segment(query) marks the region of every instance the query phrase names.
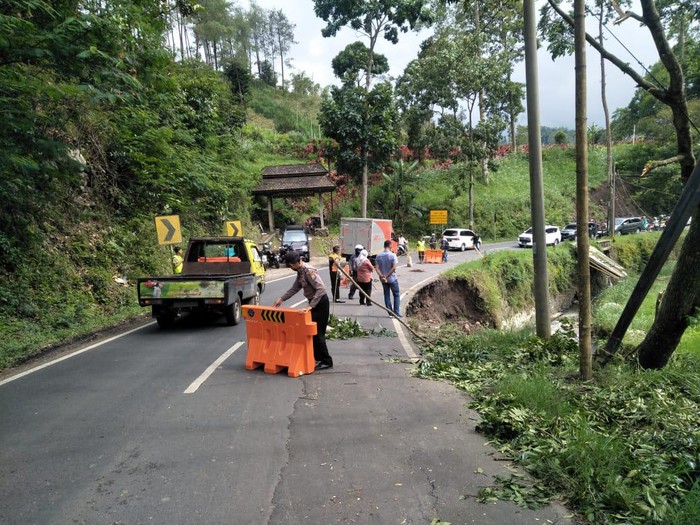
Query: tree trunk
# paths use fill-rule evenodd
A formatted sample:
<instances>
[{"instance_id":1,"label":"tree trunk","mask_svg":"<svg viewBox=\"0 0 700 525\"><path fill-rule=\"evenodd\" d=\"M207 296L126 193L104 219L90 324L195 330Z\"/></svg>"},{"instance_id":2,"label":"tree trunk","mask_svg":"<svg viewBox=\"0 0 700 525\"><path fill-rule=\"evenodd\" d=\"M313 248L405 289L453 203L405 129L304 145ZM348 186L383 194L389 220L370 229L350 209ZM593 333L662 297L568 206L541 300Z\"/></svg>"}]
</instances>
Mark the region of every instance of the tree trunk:
<instances>
[{"instance_id":1,"label":"tree trunk","mask_svg":"<svg viewBox=\"0 0 700 525\"><path fill-rule=\"evenodd\" d=\"M368 154L366 146L362 152L362 184L361 207L361 217L366 219L367 215L367 209L368 187Z\"/></svg>"},{"instance_id":2,"label":"tree trunk","mask_svg":"<svg viewBox=\"0 0 700 525\"><path fill-rule=\"evenodd\" d=\"M700 208L696 208L691 225L684 242L675 268L652 326L644 340L638 348L638 356L640 365L644 368L659 369L666 365L676 348L689 323L690 317L700 306L700 249Z\"/></svg>"},{"instance_id":3,"label":"tree trunk","mask_svg":"<svg viewBox=\"0 0 700 525\"><path fill-rule=\"evenodd\" d=\"M474 230L474 184L474 171L472 162L469 162L469 185L468 190L469 212L469 225L470 229Z\"/></svg>"},{"instance_id":4,"label":"tree trunk","mask_svg":"<svg viewBox=\"0 0 700 525\"><path fill-rule=\"evenodd\" d=\"M615 189L614 172L612 150L612 136L610 122L610 115L607 101L606 82L605 60L601 55L600 59L601 75L601 99L604 112L606 139L606 158L608 191L609 189L608 213L606 219L607 226L610 233L614 232L615 210ZM600 4L599 23L599 40L602 46L604 41L603 34L603 20L605 9L602 0Z\"/></svg>"},{"instance_id":5,"label":"tree trunk","mask_svg":"<svg viewBox=\"0 0 700 525\"><path fill-rule=\"evenodd\" d=\"M591 321L591 301L588 223L589 217L587 119L586 45L585 36L585 0L574 0L575 26L575 68L576 84L575 88L576 126L576 204L577 226L577 292L579 303L579 374L582 380L590 380L592 376Z\"/></svg>"}]
</instances>

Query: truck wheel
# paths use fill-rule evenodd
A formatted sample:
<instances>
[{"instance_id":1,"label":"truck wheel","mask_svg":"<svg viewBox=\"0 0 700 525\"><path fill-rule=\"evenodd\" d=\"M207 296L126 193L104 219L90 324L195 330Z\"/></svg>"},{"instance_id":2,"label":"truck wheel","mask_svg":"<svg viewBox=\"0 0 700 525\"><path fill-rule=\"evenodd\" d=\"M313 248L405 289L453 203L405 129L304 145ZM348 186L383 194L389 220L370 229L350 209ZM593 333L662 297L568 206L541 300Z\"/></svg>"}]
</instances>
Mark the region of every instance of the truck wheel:
<instances>
[{"instance_id":1,"label":"truck wheel","mask_svg":"<svg viewBox=\"0 0 700 525\"><path fill-rule=\"evenodd\" d=\"M228 305L225 310L226 323L230 326L239 325L241 318L241 302L240 298L237 294L232 304Z\"/></svg>"},{"instance_id":2,"label":"truck wheel","mask_svg":"<svg viewBox=\"0 0 700 525\"><path fill-rule=\"evenodd\" d=\"M172 327L175 322L176 315L166 309L160 307L152 306L152 315L156 320L160 328L167 328Z\"/></svg>"},{"instance_id":3,"label":"truck wheel","mask_svg":"<svg viewBox=\"0 0 700 525\"><path fill-rule=\"evenodd\" d=\"M245 300L245 304L250 305L259 305L260 301L261 293L259 288L257 288L254 296L249 298Z\"/></svg>"},{"instance_id":4,"label":"truck wheel","mask_svg":"<svg viewBox=\"0 0 700 525\"><path fill-rule=\"evenodd\" d=\"M173 316L167 315L163 315L155 318L158 324L159 328L163 329L172 327L173 326L175 322L175 318Z\"/></svg>"}]
</instances>

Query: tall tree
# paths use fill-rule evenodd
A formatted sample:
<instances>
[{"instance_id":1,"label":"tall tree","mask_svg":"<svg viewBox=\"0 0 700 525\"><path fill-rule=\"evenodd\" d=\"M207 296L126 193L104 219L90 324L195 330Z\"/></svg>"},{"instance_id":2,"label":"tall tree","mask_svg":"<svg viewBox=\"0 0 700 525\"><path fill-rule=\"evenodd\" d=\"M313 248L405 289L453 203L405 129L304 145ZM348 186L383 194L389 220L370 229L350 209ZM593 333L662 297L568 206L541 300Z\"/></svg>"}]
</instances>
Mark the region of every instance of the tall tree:
<instances>
[{"instance_id":1,"label":"tall tree","mask_svg":"<svg viewBox=\"0 0 700 525\"><path fill-rule=\"evenodd\" d=\"M290 22L282 10L280 9L270 11L270 25L274 40L276 50L279 55L281 72L281 84L283 91L286 87L285 82L284 65L289 62L288 53L292 45L297 43L294 39L294 30L296 26Z\"/></svg>"},{"instance_id":2,"label":"tall tree","mask_svg":"<svg viewBox=\"0 0 700 525\"><path fill-rule=\"evenodd\" d=\"M338 142L338 153L337 170L344 173L357 174L363 165L369 162L372 168L382 168L397 147L399 131L397 110L390 83L384 82L378 84L368 91L351 83L344 83L341 87L332 86L329 93L323 97L319 114L319 122L325 136ZM367 156L367 151L372 151L371 157Z\"/></svg>"},{"instance_id":3,"label":"tall tree","mask_svg":"<svg viewBox=\"0 0 700 525\"><path fill-rule=\"evenodd\" d=\"M250 8L247 14L247 20L251 38L251 55L255 54L255 60L250 60L251 65L255 64L259 79L262 75L262 65L264 58L264 54L267 38L266 27L267 29L265 10L258 5L255 1L251 1Z\"/></svg>"},{"instance_id":4,"label":"tall tree","mask_svg":"<svg viewBox=\"0 0 700 525\"><path fill-rule=\"evenodd\" d=\"M314 0L316 15L328 23L321 33L325 37L334 37L341 28L348 26L366 36L369 41L365 72L365 90L369 92L372 79L375 75L374 58L376 44L381 34L388 41L394 44L398 43L398 33L414 29L417 25L430 23L432 19L428 0L367 0L360 2L339 2L335 0ZM369 148L363 148L361 215L367 217L368 157L370 153ZM369 112L371 108L365 108L365 113Z\"/></svg>"},{"instance_id":5,"label":"tall tree","mask_svg":"<svg viewBox=\"0 0 700 525\"><path fill-rule=\"evenodd\" d=\"M695 4L656 2L652 0L640 0L642 14L630 11L622 11L617 3L613 4L620 16L620 21L633 19L647 28L659 54L660 60L668 74L668 86L660 86L649 81L598 42L592 35L586 35L587 42L616 67L629 76L642 88L671 109L676 136L676 155L672 158L648 162L647 170L678 162L681 180L688 181L696 163L694 154L683 70L669 41L665 25L669 22L668 15L677 7L686 8L696 26L700 21L700 15ZM664 297L652 326L644 340L637 348L641 365L650 368L661 368L669 361L689 323L690 317L700 306L700 252L697 248L700 244L700 206L693 211L693 220L683 245ZM570 15L561 8L555 0L548 0L551 8L570 28L575 24ZM548 13L544 12L545 23L551 22Z\"/></svg>"},{"instance_id":6,"label":"tall tree","mask_svg":"<svg viewBox=\"0 0 700 525\"><path fill-rule=\"evenodd\" d=\"M382 205L384 216L391 216L395 230L400 231L404 229L409 213L420 216L422 212L412 204L417 194L417 186L420 180L417 161L406 164L403 160L391 162L389 168L384 170L382 174L384 181L381 200L378 204Z\"/></svg>"},{"instance_id":7,"label":"tall tree","mask_svg":"<svg viewBox=\"0 0 700 525\"><path fill-rule=\"evenodd\" d=\"M512 94L509 90L508 73L512 67L507 55L496 54L484 56L482 35L463 29L458 20L464 13L456 13L440 22L433 37L423 43L418 59L411 62L398 82L397 91L405 108L414 108L427 116L428 108L442 116L436 135L442 141L451 136L456 142L449 148L453 153L453 160L463 162L459 183L466 181L469 195L470 223L473 227L474 207L473 197L474 183L474 163L481 165L488 162L497 148L500 133L505 129L507 116L504 111ZM447 118L448 115L461 122L459 126ZM457 127L463 131L457 134L453 132ZM479 107L481 116L477 118Z\"/></svg>"}]
</instances>

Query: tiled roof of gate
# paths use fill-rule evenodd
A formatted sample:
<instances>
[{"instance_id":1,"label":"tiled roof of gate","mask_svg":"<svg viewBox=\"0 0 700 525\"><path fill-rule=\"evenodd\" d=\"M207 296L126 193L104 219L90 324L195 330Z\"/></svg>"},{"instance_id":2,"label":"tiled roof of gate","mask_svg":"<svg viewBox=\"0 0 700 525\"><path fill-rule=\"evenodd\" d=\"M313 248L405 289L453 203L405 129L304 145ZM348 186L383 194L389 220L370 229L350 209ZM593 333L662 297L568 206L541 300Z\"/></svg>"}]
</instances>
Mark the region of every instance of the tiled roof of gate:
<instances>
[{"instance_id":1,"label":"tiled roof of gate","mask_svg":"<svg viewBox=\"0 0 700 525\"><path fill-rule=\"evenodd\" d=\"M262 174L263 178L260 184L253 190L253 194L260 195L295 196L313 195L319 193L331 192L337 188L329 177L326 169L321 164L298 164L296 165L288 165L268 166L263 169Z\"/></svg>"}]
</instances>

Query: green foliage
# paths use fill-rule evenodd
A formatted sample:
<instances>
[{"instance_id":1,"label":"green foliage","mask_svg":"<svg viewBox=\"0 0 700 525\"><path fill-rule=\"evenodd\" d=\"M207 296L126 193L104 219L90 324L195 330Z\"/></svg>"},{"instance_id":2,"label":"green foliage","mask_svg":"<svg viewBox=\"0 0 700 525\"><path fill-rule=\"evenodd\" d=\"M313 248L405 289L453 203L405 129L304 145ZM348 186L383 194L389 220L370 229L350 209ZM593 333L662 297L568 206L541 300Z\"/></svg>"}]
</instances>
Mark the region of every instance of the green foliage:
<instances>
[{"instance_id":1,"label":"green foliage","mask_svg":"<svg viewBox=\"0 0 700 525\"><path fill-rule=\"evenodd\" d=\"M397 147L398 139L398 113L393 97L392 87L387 81L378 84L368 91L361 87L346 84L341 87L331 86L330 94L322 99L319 117L319 122L325 136L335 140L339 145L338 172L359 175L366 159L372 169L382 167Z\"/></svg>"},{"instance_id":2,"label":"green foliage","mask_svg":"<svg viewBox=\"0 0 700 525\"><path fill-rule=\"evenodd\" d=\"M388 61L385 56L370 51L362 42L357 41L346 46L332 61L332 66L335 77L352 84L359 84L363 75L366 77L368 73L368 65L371 57L372 65L371 76L384 74L389 71L389 66Z\"/></svg>"},{"instance_id":3,"label":"green foliage","mask_svg":"<svg viewBox=\"0 0 700 525\"><path fill-rule=\"evenodd\" d=\"M571 332L556 333L547 341L531 336L528 331L508 332L484 331L472 336L460 336L459 328L445 325L434 343L423 351L424 358L416 373L421 376L451 381L473 397L472 407L480 413L482 419L478 427L505 453L511 456L537 479L528 483L518 474L497 481L497 486L480 492L481 500L508 499L532 508L542 505L550 498L562 497L571 509L595 523L690 523L697 515L698 486L700 443L687 437L693 435L700 406L700 368L696 360L680 355L663 371L640 371L620 362L597 373L593 383L582 384L571 380L578 367L577 343Z\"/></svg>"},{"instance_id":4,"label":"green foliage","mask_svg":"<svg viewBox=\"0 0 700 525\"><path fill-rule=\"evenodd\" d=\"M629 271L636 273L641 272L646 265L661 235L659 232L649 232L642 235L636 235L616 236L612 245L611 256ZM683 242L679 242L674 250L674 258L676 257L682 243Z\"/></svg>"},{"instance_id":5,"label":"green foliage","mask_svg":"<svg viewBox=\"0 0 700 525\"><path fill-rule=\"evenodd\" d=\"M318 125L316 121L320 103L320 99L316 96L308 97L304 95L291 94L280 90L274 89L260 83L256 83L255 88L251 93L249 105L255 112L269 119L273 122L275 130L279 133L295 132L299 134L299 142L305 142L319 135Z\"/></svg>"},{"instance_id":6,"label":"green foliage","mask_svg":"<svg viewBox=\"0 0 700 525\"><path fill-rule=\"evenodd\" d=\"M351 318L339 318L331 314L328 324L327 338L330 339L344 340L357 337L363 337L369 335L368 331L364 330L356 320Z\"/></svg>"}]
</instances>

